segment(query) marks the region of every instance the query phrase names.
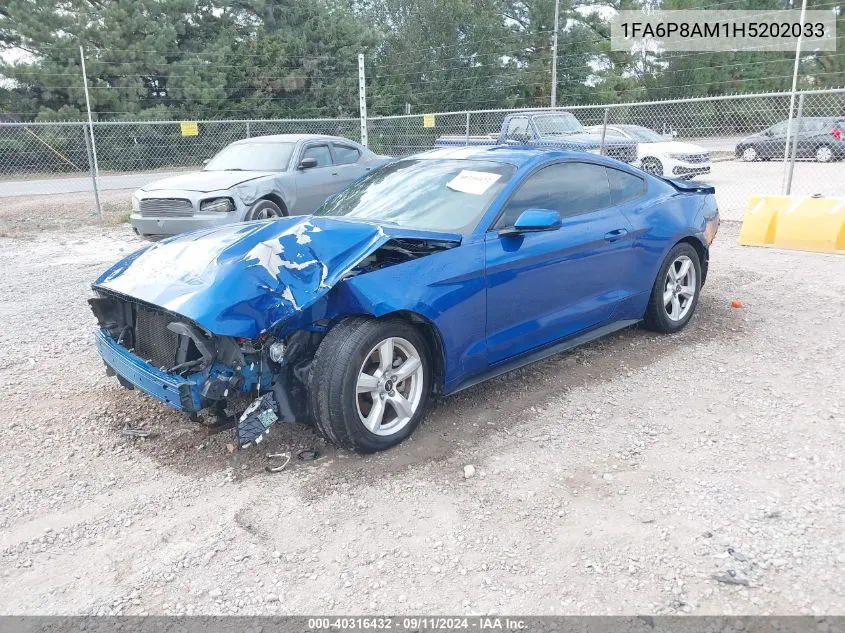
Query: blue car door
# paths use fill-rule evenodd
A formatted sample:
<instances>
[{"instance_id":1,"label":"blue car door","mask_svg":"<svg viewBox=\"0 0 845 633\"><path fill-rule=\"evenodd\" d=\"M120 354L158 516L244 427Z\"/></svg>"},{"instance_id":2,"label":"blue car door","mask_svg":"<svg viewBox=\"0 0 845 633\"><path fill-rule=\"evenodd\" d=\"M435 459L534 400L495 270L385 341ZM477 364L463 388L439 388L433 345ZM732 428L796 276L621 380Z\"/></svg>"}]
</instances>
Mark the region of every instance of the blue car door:
<instances>
[{"instance_id":1,"label":"blue car door","mask_svg":"<svg viewBox=\"0 0 845 633\"><path fill-rule=\"evenodd\" d=\"M486 236L487 320L487 341L488 363L494 364L611 321L617 305L635 291L631 271L634 265L632 238L633 229L622 210L625 205L612 196L606 169L603 165L586 162L561 162L544 167L530 175L517 189ZM553 209L561 213L562 225L559 229L511 236L500 235L499 230L512 225L522 211L529 208ZM622 173L638 181L643 189L646 182L627 172Z\"/></svg>"}]
</instances>

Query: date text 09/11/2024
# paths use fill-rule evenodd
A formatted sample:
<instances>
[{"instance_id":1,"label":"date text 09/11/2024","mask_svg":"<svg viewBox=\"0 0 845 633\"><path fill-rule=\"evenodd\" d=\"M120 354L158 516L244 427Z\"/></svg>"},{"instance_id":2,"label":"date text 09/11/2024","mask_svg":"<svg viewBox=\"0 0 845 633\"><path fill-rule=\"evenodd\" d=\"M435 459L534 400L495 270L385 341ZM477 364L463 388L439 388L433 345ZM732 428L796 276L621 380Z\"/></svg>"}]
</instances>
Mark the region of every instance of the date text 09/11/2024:
<instances>
[{"instance_id":1,"label":"date text 09/11/2024","mask_svg":"<svg viewBox=\"0 0 845 633\"><path fill-rule=\"evenodd\" d=\"M372 616L374 617L365 617L309 618L308 629L313 631L320 630L406 630L410 631L419 630L490 630L517 631L526 629L526 623L523 619L504 617L464 617L408 616L400 618Z\"/></svg>"}]
</instances>

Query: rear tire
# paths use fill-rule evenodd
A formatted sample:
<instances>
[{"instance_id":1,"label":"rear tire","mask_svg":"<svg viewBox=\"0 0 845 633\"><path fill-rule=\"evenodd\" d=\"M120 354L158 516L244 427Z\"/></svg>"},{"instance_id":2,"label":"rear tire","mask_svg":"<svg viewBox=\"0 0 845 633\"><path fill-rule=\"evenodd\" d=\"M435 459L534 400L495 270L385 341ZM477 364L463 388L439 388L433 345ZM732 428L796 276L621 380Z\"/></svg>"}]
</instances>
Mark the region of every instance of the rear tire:
<instances>
[{"instance_id":1,"label":"rear tire","mask_svg":"<svg viewBox=\"0 0 845 633\"><path fill-rule=\"evenodd\" d=\"M698 253L692 245L686 242L680 242L670 250L661 266L653 287L644 319L644 325L646 329L662 333L673 333L682 330L692 317L697 306L702 278L700 261Z\"/></svg>"},{"instance_id":2,"label":"rear tire","mask_svg":"<svg viewBox=\"0 0 845 633\"><path fill-rule=\"evenodd\" d=\"M816 150L814 155L817 162L824 163L831 162L834 157L833 150L827 145L820 145Z\"/></svg>"},{"instance_id":3,"label":"rear tire","mask_svg":"<svg viewBox=\"0 0 845 633\"><path fill-rule=\"evenodd\" d=\"M245 217L245 221L262 220L283 217L287 214L274 201L263 199L256 202L248 211Z\"/></svg>"},{"instance_id":4,"label":"rear tire","mask_svg":"<svg viewBox=\"0 0 845 633\"><path fill-rule=\"evenodd\" d=\"M403 319L395 318L380 320L363 317L352 317L342 321L330 330L320 344L312 362L308 388L309 408L317 430L330 442L346 449L361 453L371 453L391 448L408 438L421 422L431 384L430 354L426 341L415 327Z\"/></svg>"}]
</instances>

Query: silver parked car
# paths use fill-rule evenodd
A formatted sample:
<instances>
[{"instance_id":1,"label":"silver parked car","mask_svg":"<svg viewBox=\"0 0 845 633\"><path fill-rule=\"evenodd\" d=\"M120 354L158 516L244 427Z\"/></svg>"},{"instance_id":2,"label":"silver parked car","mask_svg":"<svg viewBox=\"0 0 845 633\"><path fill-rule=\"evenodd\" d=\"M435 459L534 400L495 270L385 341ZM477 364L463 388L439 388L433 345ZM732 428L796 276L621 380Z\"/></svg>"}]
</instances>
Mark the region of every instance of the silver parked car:
<instances>
[{"instance_id":1,"label":"silver parked car","mask_svg":"<svg viewBox=\"0 0 845 633\"><path fill-rule=\"evenodd\" d=\"M357 143L340 137L304 134L297 134L256 137L232 143L207 162L203 170L167 178L147 184L133 194L130 222L135 232L146 237L169 235L242 221L311 213L330 196L343 189L362 175L390 161L390 157L378 155Z\"/></svg>"}]
</instances>

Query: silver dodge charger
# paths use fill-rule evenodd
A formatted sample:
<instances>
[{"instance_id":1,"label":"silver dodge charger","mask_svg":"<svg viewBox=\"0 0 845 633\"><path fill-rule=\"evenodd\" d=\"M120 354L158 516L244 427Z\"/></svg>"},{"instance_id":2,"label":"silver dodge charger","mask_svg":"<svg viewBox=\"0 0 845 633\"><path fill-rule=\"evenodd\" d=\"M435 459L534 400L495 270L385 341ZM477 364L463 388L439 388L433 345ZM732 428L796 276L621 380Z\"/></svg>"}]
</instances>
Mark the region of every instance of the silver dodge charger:
<instances>
[{"instance_id":1,"label":"silver dodge charger","mask_svg":"<svg viewBox=\"0 0 845 633\"><path fill-rule=\"evenodd\" d=\"M341 137L299 134L256 137L232 143L207 162L203 170L167 178L147 184L133 194L130 222L135 232L146 237L164 236L242 221L311 213L329 197L366 173L390 161L390 157L378 155L359 144Z\"/></svg>"}]
</instances>

